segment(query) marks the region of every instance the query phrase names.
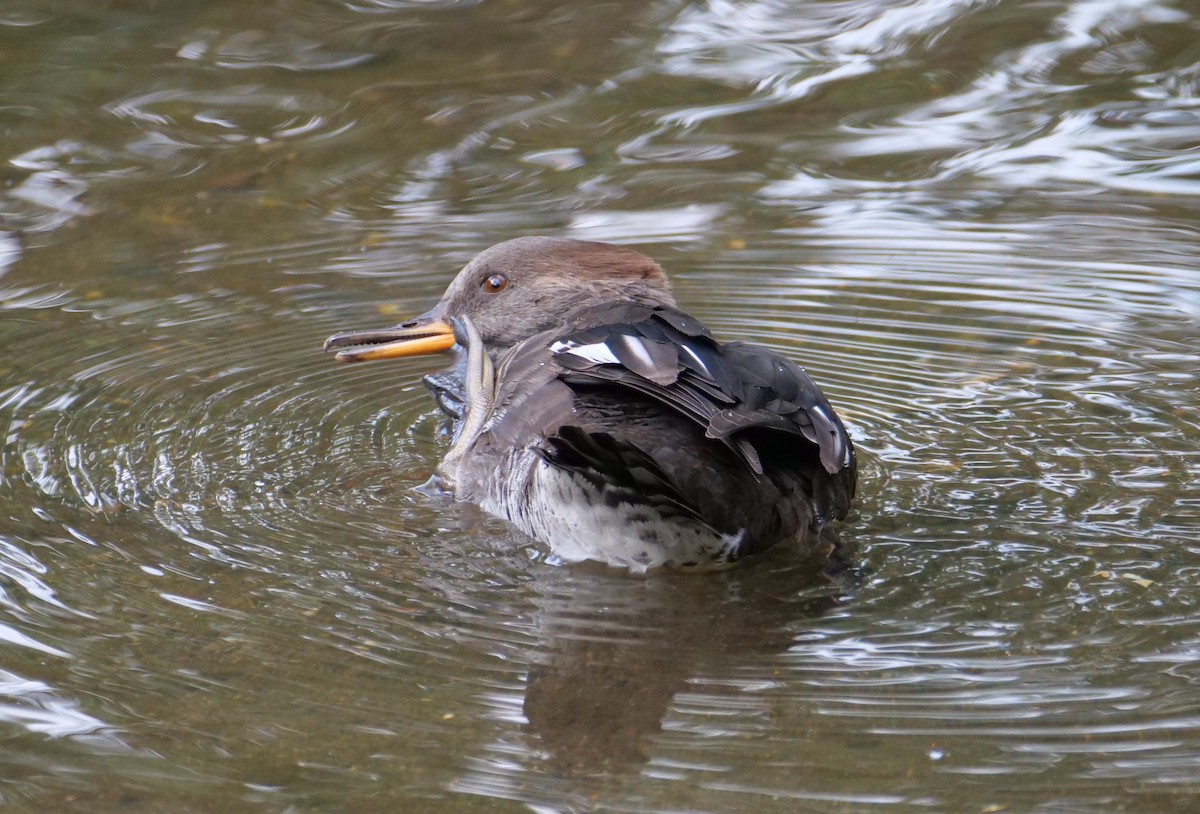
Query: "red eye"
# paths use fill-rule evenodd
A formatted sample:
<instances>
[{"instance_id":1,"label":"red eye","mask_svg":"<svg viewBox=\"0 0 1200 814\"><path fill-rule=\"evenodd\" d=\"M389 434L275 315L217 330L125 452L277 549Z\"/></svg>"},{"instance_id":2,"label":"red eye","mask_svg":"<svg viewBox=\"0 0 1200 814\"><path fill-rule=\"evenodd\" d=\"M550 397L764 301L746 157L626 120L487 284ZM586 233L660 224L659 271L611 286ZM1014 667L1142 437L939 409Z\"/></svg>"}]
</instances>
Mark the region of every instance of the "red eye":
<instances>
[{"instance_id":1,"label":"red eye","mask_svg":"<svg viewBox=\"0 0 1200 814\"><path fill-rule=\"evenodd\" d=\"M508 278L502 274L492 274L482 282L482 288L486 293L493 294L498 293L506 288L508 284Z\"/></svg>"}]
</instances>

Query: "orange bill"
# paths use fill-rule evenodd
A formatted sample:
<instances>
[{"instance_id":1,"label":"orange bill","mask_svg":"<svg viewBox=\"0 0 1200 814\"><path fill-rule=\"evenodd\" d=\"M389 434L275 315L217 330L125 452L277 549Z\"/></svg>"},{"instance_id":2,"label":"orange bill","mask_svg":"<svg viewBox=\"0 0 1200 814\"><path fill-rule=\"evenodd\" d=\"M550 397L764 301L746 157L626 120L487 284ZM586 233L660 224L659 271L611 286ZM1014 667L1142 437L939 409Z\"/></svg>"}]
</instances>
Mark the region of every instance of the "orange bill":
<instances>
[{"instance_id":1,"label":"orange bill","mask_svg":"<svg viewBox=\"0 0 1200 814\"><path fill-rule=\"evenodd\" d=\"M342 362L371 361L439 353L451 349L456 343L453 326L445 320L431 313L394 327L380 330L345 332L333 335L325 342L324 349L328 351L339 348L335 358Z\"/></svg>"}]
</instances>

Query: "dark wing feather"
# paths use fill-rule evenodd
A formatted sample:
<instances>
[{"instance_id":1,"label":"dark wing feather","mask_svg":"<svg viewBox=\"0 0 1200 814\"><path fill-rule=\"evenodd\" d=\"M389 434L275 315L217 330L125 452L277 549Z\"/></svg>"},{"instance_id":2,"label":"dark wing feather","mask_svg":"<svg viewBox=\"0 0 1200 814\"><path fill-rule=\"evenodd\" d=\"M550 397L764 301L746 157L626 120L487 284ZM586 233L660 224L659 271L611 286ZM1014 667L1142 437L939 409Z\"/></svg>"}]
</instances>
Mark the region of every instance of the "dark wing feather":
<instances>
[{"instance_id":1,"label":"dark wing feather","mask_svg":"<svg viewBox=\"0 0 1200 814\"><path fill-rule=\"evenodd\" d=\"M574 413L574 393L559 377L559 372L550 362L549 344L551 333L514 346L497 360L495 378L499 385L494 397L494 410L496 417L486 429L500 447L525 446L543 437L549 432L570 421Z\"/></svg>"},{"instance_id":2,"label":"dark wing feather","mask_svg":"<svg viewBox=\"0 0 1200 814\"><path fill-rule=\"evenodd\" d=\"M851 465L852 447L845 429L813 380L800 368L785 357L758 346L735 342L724 346L725 358L734 368L745 371L743 391L746 395L738 405L719 411L709 423L708 433L711 437L722 438L754 428L770 429L800 434L819 448L822 467L832 475Z\"/></svg>"},{"instance_id":3,"label":"dark wing feather","mask_svg":"<svg viewBox=\"0 0 1200 814\"><path fill-rule=\"evenodd\" d=\"M623 503L652 506L662 516L679 518L707 524L708 520L687 499L652 457L636 446L603 432L589 432L576 426L563 426L536 451L543 459L561 468L572 472L589 481L597 493L614 504Z\"/></svg>"},{"instance_id":4,"label":"dark wing feather","mask_svg":"<svg viewBox=\"0 0 1200 814\"><path fill-rule=\"evenodd\" d=\"M742 343L719 344L695 319L679 311L618 303L589 313L589 324L567 332L548 332L516 346L497 361L496 417L486 430L495 444L529 446L548 462L593 483L608 500L651 507L662 514L704 523L727 534L745 531L743 554L766 547L814 522L818 526L845 515L855 487L854 451L845 430L819 389L803 370L770 349ZM703 444L705 436L716 441L714 448Z\"/></svg>"},{"instance_id":5,"label":"dark wing feather","mask_svg":"<svg viewBox=\"0 0 1200 814\"><path fill-rule=\"evenodd\" d=\"M799 436L817 447L822 467L832 476L852 465L853 449L843 426L813 380L790 360L764 347L738 342L720 345L692 317L664 308L651 312L642 322L610 324L569 335L554 344L553 358L564 370L561 379L572 387L603 382L625 387L664 403L704 427L708 436L722 441L739 454L758 476L763 473L759 452L746 436L757 429Z\"/></svg>"}]
</instances>

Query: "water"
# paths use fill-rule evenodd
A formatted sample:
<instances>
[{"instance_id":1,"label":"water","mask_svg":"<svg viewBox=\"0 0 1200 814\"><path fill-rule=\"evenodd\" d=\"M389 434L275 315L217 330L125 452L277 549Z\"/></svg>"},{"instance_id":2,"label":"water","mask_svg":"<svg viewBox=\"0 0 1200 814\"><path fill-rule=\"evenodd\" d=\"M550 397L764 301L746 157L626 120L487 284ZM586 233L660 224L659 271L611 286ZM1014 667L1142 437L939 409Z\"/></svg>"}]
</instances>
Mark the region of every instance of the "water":
<instances>
[{"instance_id":1,"label":"water","mask_svg":"<svg viewBox=\"0 0 1200 814\"><path fill-rule=\"evenodd\" d=\"M1200 786L1200 455L1200 215L1200 10L1185 2L614 2L405 2L393 0L173 3L9 2L0 11L0 350L0 800L13 811L733 811L1192 812ZM743 337L783 350L809 368L846 420L861 451L860 499L843 532L861 550L862 584L831 586L810 565L772 554L720 575L634 578L589 566L563 567L480 511L418 494L443 449L416 362L337 367L318 348L334 329L388 324L424 310L467 258L493 242L537 232L632 243L665 263L681 303L726 338Z\"/></svg>"}]
</instances>

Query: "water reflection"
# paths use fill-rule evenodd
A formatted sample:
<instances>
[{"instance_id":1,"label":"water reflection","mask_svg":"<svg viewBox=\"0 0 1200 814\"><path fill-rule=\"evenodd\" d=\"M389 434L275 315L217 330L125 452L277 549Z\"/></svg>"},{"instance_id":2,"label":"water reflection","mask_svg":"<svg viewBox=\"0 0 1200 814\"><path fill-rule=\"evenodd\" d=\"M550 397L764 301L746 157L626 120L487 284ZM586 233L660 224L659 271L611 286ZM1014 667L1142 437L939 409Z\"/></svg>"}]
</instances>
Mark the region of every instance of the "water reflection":
<instances>
[{"instance_id":1,"label":"water reflection","mask_svg":"<svg viewBox=\"0 0 1200 814\"><path fill-rule=\"evenodd\" d=\"M679 2L572 4L557 0L154 3L14 0L0 14L0 113L6 126L0 204L0 718L3 804L14 808L368 810L855 811L1192 811L1197 788L1200 518L1197 163L1198 15L1186 4L1159 2ZM317 348L336 328L420 311L479 248L528 232L638 243L671 270L679 300L723 336L767 343L806 364L848 421L863 458L861 499L848 527L870 576L851 588L820 584L798 564L767 560L709 580L645 579L547 565L537 547L474 510L416 493L442 451L417 365L331 369Z\"/></svg>"},{"instance_id":2,"label":"water reflection","mask_svg":"<svg viewBox=\"0 0 1200 814\"><path fill-rule=\"evenodd\" d=\"M0 671L0 698L8 699L0 704L0 722L16 724L30 731L56 737L77 737L105 732L110 727L103 722L83 712L78 702L57 696L53 688L40 681L32 681L6 671ZM121 743L113 737L84 739L101 746L107 741L111 746ZM67 656L60 652L54 655Z\"/></svg>"},{"instance_id":3,"label":"water reflection","mask_svg":"<svg viewBox=\"0 0 1200 814\"><path fill-rule=\"evenodd\" d=\"M818 563L796 563L793 555L780 553L749 568L699 580L672 574L637 580L598 568L540 569L532 573L533 609L522 633L535 639L533 662L519 685L489 690L480 700L502 734L453 786L457 791L538 802L542 785L531 780L618 777L651 762L655 744L663 735L673 706L706 707L713 715L710 736L730 735L733 723L721 724L722 710L746 705L773 682L749 676L743 681L711 681L735 666L761 661L786 651L798 626L836 606L841 589L821 576Z\"/></svg>"}]
</instances>

